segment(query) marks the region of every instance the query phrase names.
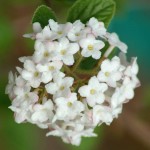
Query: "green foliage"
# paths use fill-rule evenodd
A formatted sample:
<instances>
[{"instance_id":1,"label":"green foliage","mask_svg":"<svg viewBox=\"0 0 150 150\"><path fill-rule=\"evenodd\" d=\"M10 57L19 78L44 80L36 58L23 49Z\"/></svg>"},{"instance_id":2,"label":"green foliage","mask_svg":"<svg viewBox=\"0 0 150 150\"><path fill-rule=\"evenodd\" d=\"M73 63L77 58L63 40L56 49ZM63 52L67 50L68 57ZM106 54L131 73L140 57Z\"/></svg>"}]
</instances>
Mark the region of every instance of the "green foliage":
<instances>
[{"instance_id":1,"label":"green foliage","mask_svg":"<svg viewBox=\"0 0 150 150\"><path fill-rule=\"evenodd\" d=\"M33 16L32 23L37 22L39 22L41 25L43 29L46 25L48 25L48 20L51 19L55 20L56 21L57 20L55 14L52 10L52 9L44 5L42 5L38 7L35 12Z\"/></svg>"},{"instance_id":2,"label":"green foliage","mask_svg":"<svg viewBox=\"0 0 150 150\"><path fill-rule=\"evenodd\" d=\"M85 23L92 17L94 17L98 19L99 20L104 22L106 27L108 26L111 20L114 15L116 6L114 1L112 0L77 0L70 9L68 15L67 21L74 22L74 21L79 19L84 23Z\"/></svg>"},{"instance_id":3,"label":"green foliage","mask_svg":"<svg viewBox=\"0 0 150 150\"><path fill-rule=\"evenodd\" d=\"M58 1L62 3L63 2L66 4L72 4L77 0L56 0L54 1Z\"/></svg>"},{"instance_id":4,"label":"green foliage","mask_svg":"<svg viewBox=\"0 0 150 150\"><path fill-rule=\"evenodd\" d=\"M8 81L6 76L4 77L0 77L0 111L1 109L0 118L0 134L1 132L0 141L0 146L2 150L32 150L37 149L37 145L36 141L38 141L39 136L38 138L37 129L34 125L28 124L19 124L15 123L12 111L8 109L8 105L9 107L11 102L9 99L7 95L5 95L5 88ZM31 133L32 131L32 135Z\"/></svg>"},{"instance_id":5,"label":"green foliage","mask_svg":"<svg viewBox=\"0 0 150 150\"><path fill-rule=\"evenodd\" d=\"M13 29L9 21L3 17L0 16L0 58L1 60L4 56L4 54L6 54L10 49L11 51L11 47L14 40L13 41L14 37Z\"/></svg>"}]
</instances>

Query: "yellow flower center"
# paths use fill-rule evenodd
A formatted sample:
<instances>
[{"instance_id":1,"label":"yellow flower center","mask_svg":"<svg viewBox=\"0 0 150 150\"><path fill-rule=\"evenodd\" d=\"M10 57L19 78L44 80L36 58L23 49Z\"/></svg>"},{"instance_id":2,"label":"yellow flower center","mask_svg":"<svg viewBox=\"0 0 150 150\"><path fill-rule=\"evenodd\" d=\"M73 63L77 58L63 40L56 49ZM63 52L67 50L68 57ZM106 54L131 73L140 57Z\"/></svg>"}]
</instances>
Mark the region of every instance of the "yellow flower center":
<instances>
[{"instance_id":1,"label":"yellow flower center","mask_svg":"<svg viewBox=\"0 0 150 150\"><path fill-rule=\"evenodd\" d=\"M62 86L60 88L61 91L65 89L64 88L66 87Z\"/></svg>"},{"instance_id":2,"label":"yellow flower center","mask_svg":"<svg viewBox=\"0 0 150 150\"><path fill-rule=\"evenodd\" d=\"M61 55L65 55L66 54L66 50L61 50L60 54L61 52Z\"/></svg>"},{"instance_id":3,"label":"yellow flower center","mask_svg":"<svg viewBox=\"0 0 150 150\"><path fill-rule=\"evenodd\" d=\"M93 45L88 45L88 50L91 51L94 49Z\"/></svg>"},{"instance_id":4,"label":"yellow flower center","mask_svg":"<svg viewBox=\"0 0 150 150\"><path fill-rule=\"evenodd\" d=\"M39 76L39 72L35 72L34 75L34 77L38 77Z\"/></svg>"},{"instance_id":5,"label":"yellow flower center","mask_svg":"<svg viewBox=\"0 0 150 150\"><path fill-rule=\"evenodd\" d=\"M108 77L110 76L110 73L109 72L105 72L105 76Z\"/></svg>"},{"instance_id":6,"label":"yellow flower center","mask_svg":"<svg viewBox=\"0 0 150 150\"><path fill-rule=\"evenodd\" d=\"M91 89L90 92L91 95L94 95L96 93L95 89Z\"/></svg>"},{"instance_id":7,"label":"yellow flower center","mask_svg":"<svg viewBox=\"0 0 150 150\"><path fill-rule=\"evenodd\" d=\"M44 57L48 57L49 56L49 52L47 51L44 53Z\"/></svg>"},{"instance_id":8,"label":"yellow flower center","mask_svg":"<svg viewBox=\"0 0 150 150\"><path fill-rule=\"evenodd\" d=\"M77 33L74 35L79 36L80 36L80 33Z\"/></svg>"},{"instance_id":9,"label":"yellow flower center","mask_svg":"<svg viewBox=\"0 0 150 150\"><path fill-rule=\"evenodd\" d=\"M56 32L60 35L64 32L61 31Z\"/></svg>"},{"instance_id":10,"label":"yellow flower center","mask_svg":"<svg viewBox=\"0 0 150 150\"><path fill-rule=\"evenodd\" d=\"M49 66L49 70L51 70L51 71L55 69L55 67L53 66Z\"/></svg>"},{"instance_id":11,"label":"yellow flower center","mask_svg":"<svg viewBox=\"0 0 150 150\"><path fill-rule=\"evenodd\" d=\"M72 107L70 106L74 105L70 102L68 102L67 105L68 107Z\"/></svg>"}]
</instances>

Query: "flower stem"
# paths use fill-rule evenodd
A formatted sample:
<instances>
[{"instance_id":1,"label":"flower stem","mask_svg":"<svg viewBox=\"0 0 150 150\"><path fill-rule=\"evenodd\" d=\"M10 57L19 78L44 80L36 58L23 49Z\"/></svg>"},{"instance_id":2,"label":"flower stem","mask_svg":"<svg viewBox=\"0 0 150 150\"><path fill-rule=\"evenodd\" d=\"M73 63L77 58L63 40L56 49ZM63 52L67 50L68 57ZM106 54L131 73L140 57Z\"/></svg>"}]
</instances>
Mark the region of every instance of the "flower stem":
<instances>
[{"instance_id":1,"label":"flower stem","mask_svg":"<svg viewBox=\"0 0 150 150\"><path fill-rule=\"evenodd\" d=\"M69 70L71 69L67 66L65 65L63 66L65 71L66 71L67 74L72 75L75 79L79 79L79 77L75 74L71 71L73 70Z\"/></svg>"},{"instance_id":2,"label":"flower stem","mask_svg":"<svg viewBox=\"0 0 150 150\"><path fill-rule=\"evenodd\" d=\"M75 64L71 70L73 71L71 72L75 72L77 68L81 62L83 57L82 56L79 51L78 53L79 57L77 59Z\"/></svg>"},{"instance_id":3,"label":"flower stem","mask_svg":"<svg viewBox=\"0 0 150 150\"><path fill-rule=\"evenodd\" d=\"M115 47L116 46L110 45L109 47L104 54L104 58L105 56L107 58L111 53Z\"/></svg>"}]
</instances>

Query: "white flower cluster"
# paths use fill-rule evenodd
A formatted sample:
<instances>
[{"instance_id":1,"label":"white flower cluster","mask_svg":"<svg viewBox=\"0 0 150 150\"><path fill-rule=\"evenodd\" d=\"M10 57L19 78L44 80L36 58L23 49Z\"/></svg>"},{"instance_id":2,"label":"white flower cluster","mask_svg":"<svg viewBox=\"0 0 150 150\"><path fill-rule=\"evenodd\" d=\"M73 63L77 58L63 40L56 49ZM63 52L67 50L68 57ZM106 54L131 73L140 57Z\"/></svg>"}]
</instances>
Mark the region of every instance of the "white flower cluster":
<instances>
[{"instance_id":1,"label":"white flower cluster","mask_svg":"<svg viewBox=\"0 0 150 150\"><path fill-rule=\"evenodd\" d=\"M17 72L14 76L11 71L9 74L9 82L6 88L6 92L12 101L12 105L9 107L15 114L15 119L17 123L28 122L35 124L41 128L48 128L49 130L47 136L52 135L61 137L64 142L73 144L74 145L79 145L81 141L81 137L93 137L97 135L93 132L95 127L105 122L108 126L112 121L113 119L118 117L122 110L122 105L134 97L134 90L140 83L137 77L138 69L137 58L133 58L132 62L128 63L125 59L123 52L126 53L127 49L127 46L119 40L118 36L114 33L109 33L107 32L103 22L99 22L96 18L91 18L86 25L82 23L78 20L73 23L59 24L53 20L49 19L49 23L43 30L39 23L34 23L33 26L34 33L25 35L25 37L29 37L35 40L35 53L31 56L18 58L23 64L23 68L17 67L18 74ZM91 57L98 60L99 59L104 58L98 68L97 74L93 74L88 80L80 80L80 76L77 77L76 71L71 71L74 65L78 64L78 56L76 60L75 57L78 53L82 57ZM119 57L115 56L111 59L107 58L115 47L117 47L122 51ZM103 57L101 51L104 47L106 42L108 42L110 46Z\"/></svg>"}]
</instances>

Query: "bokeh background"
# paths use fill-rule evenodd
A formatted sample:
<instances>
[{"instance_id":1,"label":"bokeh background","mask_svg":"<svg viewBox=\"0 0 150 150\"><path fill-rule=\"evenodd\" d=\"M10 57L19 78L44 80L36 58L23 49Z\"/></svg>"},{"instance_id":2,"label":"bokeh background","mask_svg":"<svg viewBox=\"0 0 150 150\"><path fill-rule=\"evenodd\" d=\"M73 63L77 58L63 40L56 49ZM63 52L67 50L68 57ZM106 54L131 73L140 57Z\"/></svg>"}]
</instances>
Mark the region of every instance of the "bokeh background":
<instances>
[{"instance_id":1,"label":"bokeh background","mask_svg":"<svg viewBox=\"0 0 150 150\"><path fill-rule=\"evenodd\" d=\"M31 32L31 19L34 11L38 5L45 3L50 6L55 10L62 21L64 20L62 16L65 14L68 8L74 0L66 0L67 2L63 4L62 0L47 0L43 1L37 0L0 0L0 150L150 150L150 0L116 0L117 4L117 12L112 22L109 27L109 31L117 32L120 36L121 40L125 42L129 46L128 55L129 57L137 55L140 68L139 77L141 81L141 87L137 89L135 98L128 103L124 105L123 113L122 113L117 120L116 118L110 126L103 125L95 130L99 134L98 138L94 138L84 139L80 147L76 147L64 144L59 138L51 137L45 137L46 132L33 125L27 124L16 124L13 118L13 114L8 108L10 101L5 93L5 87L7 82L7 78L9 70L14 70L16 66L20 65L18 61L18 57L26 55L31 55L33 52L33 41L24 38L21 36L25 33Z\"/></svg>"}]
</instances>

